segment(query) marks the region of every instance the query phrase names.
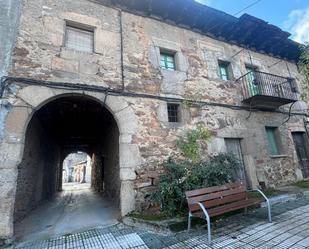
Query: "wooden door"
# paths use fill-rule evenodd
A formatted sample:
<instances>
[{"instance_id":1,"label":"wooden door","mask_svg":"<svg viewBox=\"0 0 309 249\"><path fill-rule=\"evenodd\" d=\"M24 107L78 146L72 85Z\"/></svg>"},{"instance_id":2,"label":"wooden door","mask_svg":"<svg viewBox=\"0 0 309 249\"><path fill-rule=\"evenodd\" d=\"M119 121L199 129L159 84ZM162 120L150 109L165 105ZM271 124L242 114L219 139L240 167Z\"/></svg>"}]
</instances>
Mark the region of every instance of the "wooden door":
<instances>
[{"instance_id":1,"label":"wooden door","mask_svg":"<svg viewBox=\"0 0 309 249\"><path fill-rule=\"evenodd\" d=\"M256 78L255 73L255 68L247 66L246 69L247 73L246 77L248 85L249 91L250 89L251 96L253 96L258 95L260 91L259 92L259 87L257 86L255 82Z\"/></svg>"},{"instance_id":2,"label":"wooden door","mask_svg":"<svg viewBox=\"0 0 309 249\"><path fill-rule=\"evenodd\" d=\"M296 133L292 133L293 138L295 147L297 154L299 162L302 172L304 178L309 178L309 163L308 148L305 139L307 139L305 133L301 132L294 132Z\"/></svg>"},{"instance_id":3,"label":"wooden door","mask_svg":"<svg viewBox=\"0 0 309 249\"><path fill-rule=\"evenodd\" d=\"M242 151L241 146L241 142L240 144L241 139L235 138L225 138L225 143L227 152L229 153L233 153L240 162L241 164L241 168L237 169L235 173L237 180L246 181L246 177L244 164Z\"/></svg>"}]
</instances>

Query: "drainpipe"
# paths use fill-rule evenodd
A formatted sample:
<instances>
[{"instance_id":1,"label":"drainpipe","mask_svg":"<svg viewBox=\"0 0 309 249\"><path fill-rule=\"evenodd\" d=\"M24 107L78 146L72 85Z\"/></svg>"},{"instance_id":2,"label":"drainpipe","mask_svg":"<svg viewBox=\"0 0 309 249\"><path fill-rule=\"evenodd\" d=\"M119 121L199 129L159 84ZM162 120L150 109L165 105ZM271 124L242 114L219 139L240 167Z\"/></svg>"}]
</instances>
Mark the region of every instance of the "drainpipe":
<instances>
[{"instance_id":1,"label":"drainpipe","mask_svg":"<svg viewBox=\"0 0 309 249\"><path fill-rule=\"evenodd\" d=\"M122 15L122 11L120 8L119 13L119 18L120 34L120 40L121 46L120 50L121 56L121 76L122 88L122 92L126 91L125 90L125 83L124 79L125 81L124 70L124 64L123 53L124 49L123 34L123 28Z\"/></svg>"},{"instance_id":2,"label":"drainpipe","mask_svg":"<svg viewBox=\"0 0 309 249\"><path fill-rule=\"evenodd\" d=\"M303 120L306 133L308 140L309 138L309 132L307 126L308 122L305 117Z\"/></svg>"}]
</instances>

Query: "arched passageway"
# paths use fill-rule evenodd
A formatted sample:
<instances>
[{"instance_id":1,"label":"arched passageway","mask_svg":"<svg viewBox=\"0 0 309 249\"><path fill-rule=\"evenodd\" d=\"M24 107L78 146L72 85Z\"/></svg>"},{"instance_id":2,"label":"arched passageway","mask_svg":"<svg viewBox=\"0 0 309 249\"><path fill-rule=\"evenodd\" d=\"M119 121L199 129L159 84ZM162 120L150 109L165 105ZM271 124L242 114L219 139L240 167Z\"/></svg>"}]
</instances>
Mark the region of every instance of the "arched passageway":
<instances>
[{"instance_id":1,"label":"arched passageway","mask_svg":"<svg viewBox=\"0 0 309 249\"><path fill-rule=\"evenodd\" d=\"M119 130L112 114L100 103L87 97L70 95L57 98L49 102L35 112L28 126L26 133L23 158L18 167L18 174L14 214L15 231L20 231L24 226L28 226L25 222L30 215L37 215L31 220L40 219L40 214L36 213L40 208L41 204L46 205L54 200L53 209L60 209L58 213L47 222L53 223L53 219L59 219L59 215L63 215L67 210L61 210L57 203L77 201L74 205L75 211L81 204L83 212L90 214L93 210L87 208L87 204L83 203L83 197L88 198L86 202L102 202L97 205L93 205L98 212L104 211L100 205L105 204L107 199L102 198L108 198L108 203L113 209L113 215L118 212L120 189L119 164ZM67 193L56 194L62 191L63 175L63 162L67 155L77 151L83 151L91 157L91 193L92 197L86 196L84 192L74 199L74 193L69 195L69 200ZM83 228L83 221L75 223L75 229ZM94 219L100 218L104 219L104 214L97 216L93 215ZM51 227L55 230L54 224L39 224ZM100 221L92 225L101 225ZM72 217L72 219L79 219L79 217ZM78 210L77 215L82 216ZM91 225L88 219L87 225ZM49 208L44 206L45 211Z\"/></svg>"}]
</instances>

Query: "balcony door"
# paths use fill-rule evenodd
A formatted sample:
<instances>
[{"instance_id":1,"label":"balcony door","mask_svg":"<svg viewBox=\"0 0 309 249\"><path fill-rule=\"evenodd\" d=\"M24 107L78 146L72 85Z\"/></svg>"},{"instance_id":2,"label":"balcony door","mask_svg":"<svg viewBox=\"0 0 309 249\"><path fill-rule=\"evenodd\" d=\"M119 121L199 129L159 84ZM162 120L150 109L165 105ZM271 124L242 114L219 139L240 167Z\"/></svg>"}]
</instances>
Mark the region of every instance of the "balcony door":
<instances>
[{"instance_id":1,"label":"balcony door","mask_svg":"<svg viewBox=\"0 0 309 249\"><path fill-rule=\"evenodd\" d=\"M293 138L295 147L297 154L298 158L302 173L304 178L309 178L309 164L308 141L306 141L307 137L306 137L305 133L301 132L296 132L292 133Z\"/></svg>"},{"instance_id":2,"label":"balcony door","mask_svg":"<svg viewBox=\"0 0 309 249\"><path fill-rule=\"evenodd\" d=\"M246 66L246 70L247 74L246 76L248 84L249 89L251 94L251 96L255 96L259 94L260 93L259 88L255 81L256 81L256 76L255 74L256 68L255 68L251 66Z\"/></svg>"},{"instance_id":3,"label":"balcony door","mask_svg":"<svg viewBox=\"0 0 309 249\"><path fill-rule=\"evenodd\" d=\"M225 138L226 151L229 153L230 153L234 154L239 161L241 165L241 167L235 171L235 177L238 181L239 180L246 182L246 178L244 164L242 151L241 146L241 139L235 138Z\"/></svg>"}]
</instances>

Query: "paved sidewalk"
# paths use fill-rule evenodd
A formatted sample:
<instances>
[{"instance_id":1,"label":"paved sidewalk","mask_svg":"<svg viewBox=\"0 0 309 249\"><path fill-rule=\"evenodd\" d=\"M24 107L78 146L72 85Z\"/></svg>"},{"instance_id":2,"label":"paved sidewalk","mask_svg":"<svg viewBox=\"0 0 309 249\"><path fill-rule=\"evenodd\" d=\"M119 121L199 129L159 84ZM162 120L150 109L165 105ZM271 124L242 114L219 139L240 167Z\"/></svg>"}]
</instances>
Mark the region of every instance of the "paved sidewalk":
<instances>
[{"instance_id":1,"label":"paved sidewalk","mask_svg":"<svg viewBox=\"0 0 309 249\"><path fill-rule=\"evenodd\" d=\"M207 237L205 228L193 229L190 233L184 232L167 235L151 233L147 231L128 227L121 224L105 228L96 228L83 232L43 241L29 243L16 247L20 249L74 249L102 248L111 249L127 249L131 248L138 249L158 249L162 248L169 249L204 249L209 249L250 248L267 249L272 248L283 249L287 248L294 249L300 249L309 248L309 198L304 198L295 201L277 205L273 207L273 223L267 223L267 212L265 208L260 208L246 214L238 214L217 222L213 225L214 229L213 234L213 243L210 248L207 244Z\"/></svg>"}]
</instances>

